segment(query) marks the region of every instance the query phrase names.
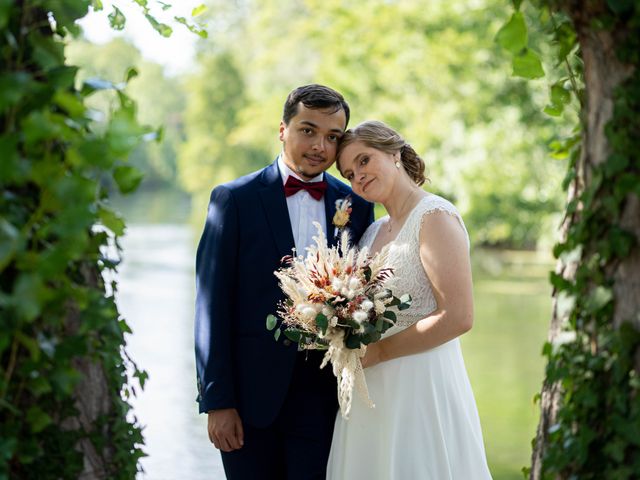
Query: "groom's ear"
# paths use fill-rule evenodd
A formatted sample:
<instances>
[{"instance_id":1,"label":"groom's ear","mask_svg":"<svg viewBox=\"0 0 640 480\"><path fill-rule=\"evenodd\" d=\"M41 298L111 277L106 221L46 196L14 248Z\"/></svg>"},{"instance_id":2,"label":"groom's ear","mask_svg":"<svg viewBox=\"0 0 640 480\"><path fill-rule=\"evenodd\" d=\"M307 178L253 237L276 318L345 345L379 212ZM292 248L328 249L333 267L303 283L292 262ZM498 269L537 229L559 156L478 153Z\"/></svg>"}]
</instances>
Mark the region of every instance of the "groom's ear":
<instances>
[{"instance_id":1,"label":"groom's ear","mask_svg":"<svg viewBox=\"0 0 640 480\"><path fill-rule=\"evenodd\" d=\"M279 140L282 141L284 140L284 130L285 130L287 126L284 121L283 119L280 123L279 132Z\"/></svg>"}]
</instances>

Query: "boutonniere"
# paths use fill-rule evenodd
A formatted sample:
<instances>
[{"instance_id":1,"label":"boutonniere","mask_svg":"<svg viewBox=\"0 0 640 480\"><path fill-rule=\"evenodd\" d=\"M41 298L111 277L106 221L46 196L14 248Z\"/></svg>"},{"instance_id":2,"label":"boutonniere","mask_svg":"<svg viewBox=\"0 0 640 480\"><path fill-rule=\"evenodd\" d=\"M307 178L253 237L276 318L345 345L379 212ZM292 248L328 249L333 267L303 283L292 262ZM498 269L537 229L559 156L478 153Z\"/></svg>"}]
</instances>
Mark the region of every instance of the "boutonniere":
<instances>
[{"instance_id":1,"label":"boutonniere","mask_svg":"<svg viewBox=\"0 0 640 480\"><path fill-rule=\"evenodd\" d=\"M351 198L350 196L344 197L346 198L336 200L335 204L336 208L336 211L333 217L332 222L335 227L334 236L337 237L340 231L342 231L350 221L350 215L352 211L351 204L352 206Z\"/></svg>"}]
</instances>

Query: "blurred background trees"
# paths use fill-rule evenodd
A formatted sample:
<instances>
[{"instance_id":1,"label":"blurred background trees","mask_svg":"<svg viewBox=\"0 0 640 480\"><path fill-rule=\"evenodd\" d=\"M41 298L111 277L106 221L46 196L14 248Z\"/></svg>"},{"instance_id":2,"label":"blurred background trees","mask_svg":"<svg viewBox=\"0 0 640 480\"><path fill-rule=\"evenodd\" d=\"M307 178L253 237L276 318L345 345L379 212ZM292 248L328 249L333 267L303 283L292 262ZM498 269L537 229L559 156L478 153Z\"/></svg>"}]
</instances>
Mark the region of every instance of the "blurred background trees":
<instances>
[{"instance_id":1,"label":"blurred background trees","mask_svg":"<svg viewBox=\"0 0 640 480\"><path fill-rule=\"evenodd\" d=\"M120 38L97 48L81 41L70 44L69 59L84 66L83 75L99 75L118 82L130 64L139 65L140 74L126 90L139 101L140 121L153 126L164 125L163 144L139 147L133 161L148 173L144 189L172 188L182 190L194 199L196 221L202 219L207 195L214 185L265 166L281 149L276 135L284 96L298 85L314 82L329 84L343 93L352 106L352 126L366 119L378 118L396 127L427 161L432 182L429 188L453 200L461 208L475 244L500 247L527 248L550 244L563 200L560 183L565 170L562 154L558 161L549 158L547 145L569 134L576 116L568 112L559 124L541 111L547 100L546 81L528 83L509 77L510 65L493 38L509 12L496 0L369 2L270 0L224 2L216 0L208 1L209 38L199 40L196 72L171 78L158 65L142 60L135 48Z\"/></svg>"}]
</instances>

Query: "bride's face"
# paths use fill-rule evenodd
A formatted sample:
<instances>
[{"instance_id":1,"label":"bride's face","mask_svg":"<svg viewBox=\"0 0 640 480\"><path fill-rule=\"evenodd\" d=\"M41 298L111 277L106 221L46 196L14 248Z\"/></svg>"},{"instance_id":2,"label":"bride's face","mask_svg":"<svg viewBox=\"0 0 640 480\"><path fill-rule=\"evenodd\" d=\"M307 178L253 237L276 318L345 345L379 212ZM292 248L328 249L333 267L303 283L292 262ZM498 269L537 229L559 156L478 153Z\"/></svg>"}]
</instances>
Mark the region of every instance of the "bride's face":
<instances>
[{"instance_id":1,"label":"bride's face","mask_svg":"<svg viewBox=\"0 0 640 480\"><path fill-rule=\"evenodd\" d=\"M395 162L399 158L399 154L390 154L365 145L359 141L355 141L344 148L340 156L339 167L341 173L351 184L352 189L358 195L371 202L383 202L391 193L393 185L398 173Z\"/></svg>"}]
</instances>

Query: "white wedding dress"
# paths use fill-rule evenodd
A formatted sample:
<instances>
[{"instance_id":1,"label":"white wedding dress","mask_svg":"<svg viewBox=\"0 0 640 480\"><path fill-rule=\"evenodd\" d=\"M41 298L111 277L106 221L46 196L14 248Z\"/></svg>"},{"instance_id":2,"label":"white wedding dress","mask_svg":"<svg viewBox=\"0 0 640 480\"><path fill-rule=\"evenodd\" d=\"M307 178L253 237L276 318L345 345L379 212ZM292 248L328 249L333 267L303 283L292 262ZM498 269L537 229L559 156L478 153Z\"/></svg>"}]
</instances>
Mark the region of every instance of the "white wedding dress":
<instances>
[{"instance_id":1,"label":"white wedding dress","mask_svg":"<svg viewBox=\"0 0 640 480\"><path fill-rule=\"evenodd\" d=\"M366 369L365 374L370 396L376 408L368 408L359 395L355 392L349 420L337 414L326 478L333 480L476 480L491 479L486 459L479 417L470 383L466 371L458 338L425 352L387 361ZM413 300L410 308L399 313L397 323L383 335L390 336L406 328L435 310L437 305L419 257L419 234L423 217L437 211L444 211L458 218L463 229L464 225L455 207L448 201L435 195L429 195L421 200L409 215L394 241L390 245L389 265L395 270L391 286L396 295L409 293ZM360 247L370 246L385 219L380 219L369 227L360 241Z\"/></svg>"}]
</instances>

